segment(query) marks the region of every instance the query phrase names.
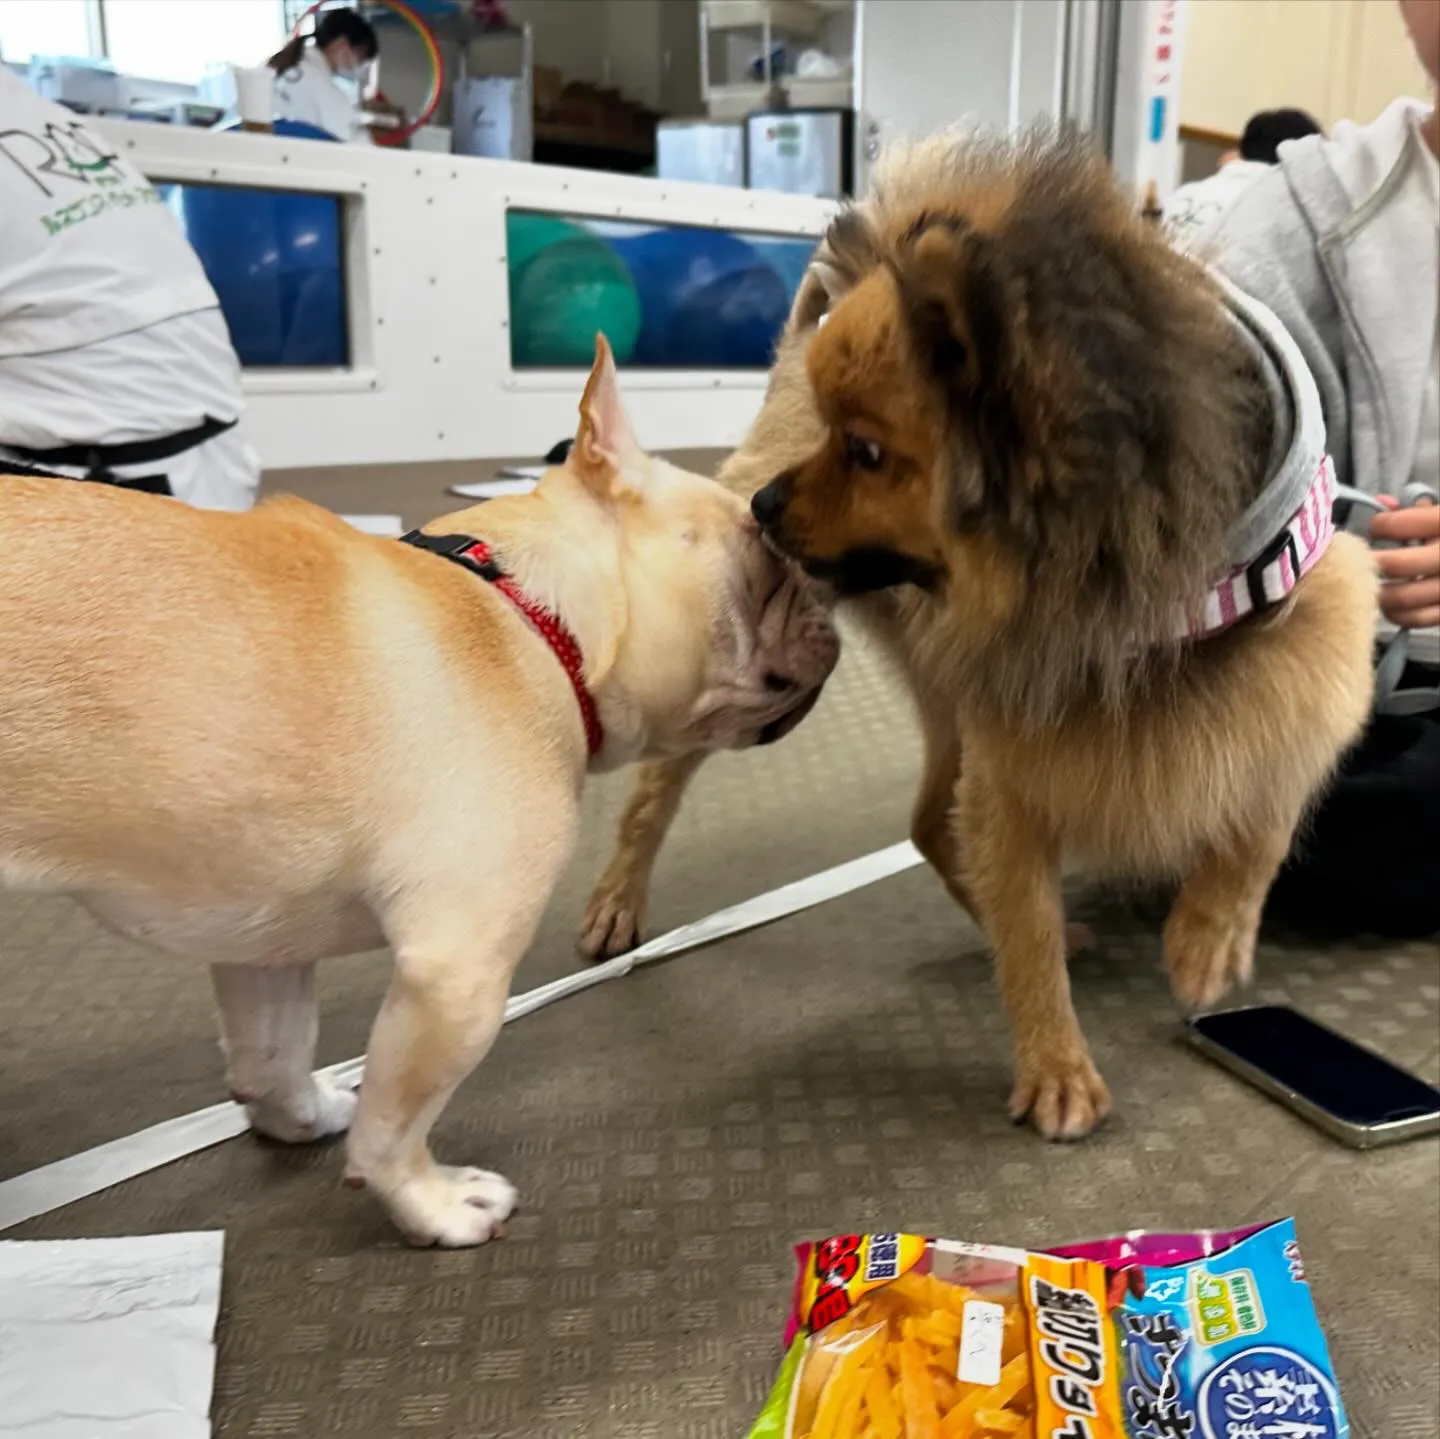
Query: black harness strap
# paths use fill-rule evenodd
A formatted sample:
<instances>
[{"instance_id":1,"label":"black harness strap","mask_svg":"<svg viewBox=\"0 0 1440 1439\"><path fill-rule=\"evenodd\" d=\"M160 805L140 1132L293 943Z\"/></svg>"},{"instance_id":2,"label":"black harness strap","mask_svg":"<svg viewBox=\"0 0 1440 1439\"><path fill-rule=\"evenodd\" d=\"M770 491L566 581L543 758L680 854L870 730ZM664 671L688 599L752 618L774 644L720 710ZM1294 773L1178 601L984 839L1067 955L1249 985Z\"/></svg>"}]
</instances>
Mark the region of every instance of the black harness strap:
<instances>
[{"instance_id":1,"label":"black harness strap","mask_svg":"<svg viewBox=\"0 0 1440 1439\"><path fill-rule=\"evenodd\" d=\"M457 535L434 536L418 530L413 530L400 537L402 542L450 560L470 570L488 582L493 583L503 577L504 572L492 558L480 562L465 552L476 545L477 541L473 536Z\"/></svg>"}]
</instances>

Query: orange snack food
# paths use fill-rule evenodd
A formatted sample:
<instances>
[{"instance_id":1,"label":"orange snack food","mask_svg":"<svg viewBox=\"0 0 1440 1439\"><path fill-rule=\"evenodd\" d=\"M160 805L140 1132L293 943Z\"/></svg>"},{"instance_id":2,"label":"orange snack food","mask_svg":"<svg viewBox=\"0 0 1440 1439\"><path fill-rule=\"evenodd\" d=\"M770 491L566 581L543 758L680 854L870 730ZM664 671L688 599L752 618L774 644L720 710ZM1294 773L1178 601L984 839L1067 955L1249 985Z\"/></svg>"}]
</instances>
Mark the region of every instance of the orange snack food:
<instances>
[{"instance_id":1,"label":"orange snack food","mask_svg":"<svg viewBox=\"0 0 1440 1439\"><path fill-rule=\"evenodd\" d=\"M1292 1220L1233 1231L1170 1235L1136 1232L1043 1253L898 1234L844 1235L801 1247L785 1363L750 1439L1160 1439L1263 1439L1304 1434L1307 1439L1349 1439L1349 1427L1308 1289Z\"/></svg>"},{"instance_id":2,"label":"orange snack food","mask_svg":"<svg viewBox=\"0 0 1440 1439\"><path fill-rule=\"evenodd\" d=\"M1074 1265L1013 1250L950 1244L901 1235L843 1236L813 1247L797 1288L797 1317L801 1331L771 1405L751 1439L1036 1439L1036 1402L1022 1282L1028 1268L1038 1263L1067 1271ZM1118 1431L1096 1428L1097 1439Z\"/></svg>"}]
</instances>

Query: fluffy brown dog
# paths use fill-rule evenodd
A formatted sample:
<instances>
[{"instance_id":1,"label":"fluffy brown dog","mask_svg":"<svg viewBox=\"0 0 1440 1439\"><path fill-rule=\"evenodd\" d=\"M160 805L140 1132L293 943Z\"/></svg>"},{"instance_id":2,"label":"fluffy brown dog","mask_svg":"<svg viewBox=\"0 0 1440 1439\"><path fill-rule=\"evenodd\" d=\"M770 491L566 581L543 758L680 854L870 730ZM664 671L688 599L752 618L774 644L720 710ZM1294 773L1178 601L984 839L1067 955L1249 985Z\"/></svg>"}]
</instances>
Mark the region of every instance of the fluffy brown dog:
<instances>
[{"instance_id":1,"label":"fluffy brown dog","mask_svg":"<svg viewBox=\"0 0 1440 1439\"><path fill-rule=\"evenodd\" d=\"M1092 1062L1070 1000L1059 876L1062 858L1123 877L1172 877L1182 882L1163 940L1175 995L1188 1006L1209 1005L1250 974L1261 905L1304 812L1364 723L1370 703L1377 578L1363 544L1340 534L1284 601L1203 639L1175 627L1234 564L1234 542L1296 420L1273 406L1265 375L1213 281L1138 218L1103 160L1078 139L1040 132L1018 143L934 140L895 153L868 200L837 218L796 300L761 416L721 478L744 494L776 543L842 592L894 653L914 690L926 754L911 836L955 896L988 930L1015 1039L1016 1082L1010 1109L1052 1139L1083 1136L1107 1112L1111 1099ZM646 771L621 827L619 848L591 902L582 943L591 954L619 951L636 941L654 856L696 760Z\"/></svg>"}]
</instances>

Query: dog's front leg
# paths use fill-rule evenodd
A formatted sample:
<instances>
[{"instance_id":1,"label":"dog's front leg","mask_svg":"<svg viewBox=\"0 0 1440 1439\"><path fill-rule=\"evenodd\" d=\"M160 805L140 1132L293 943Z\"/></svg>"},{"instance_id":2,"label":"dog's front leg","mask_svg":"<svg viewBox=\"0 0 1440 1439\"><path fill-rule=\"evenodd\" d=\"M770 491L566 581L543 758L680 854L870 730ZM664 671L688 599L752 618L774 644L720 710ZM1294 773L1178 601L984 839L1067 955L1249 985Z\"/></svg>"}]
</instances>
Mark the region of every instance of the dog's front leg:
<instances>
[{"instance_id":1,"label":"dog's front leg","mask_svg":"<svg viewBox=\"0 0 1440 1439\"><path fill-rule=\"evenodd\" d=\"M458 1247L477 1245L493 1237L514 1208L516 1192L504 1177L480 1169L437 1165L428 1148L428 1134L458 1085L484 1058L499 1032L514 970L533 937L549 889L541 885L537 903L527 884L525 892L504 897L492 891L490 912L469 907L412 929L402 924L394 934L395 972L370 1036L358 1110L348 1143L347 1183L367 1186L381 1199L402 1231L414 1244Z\"/></svg>"},{"instance_id":2,"label":"dog's front leg","mask_svg":"<svg viewBox=\"0 0 1440 1439\"><path fill-rule=\"evenodd\" d=\"M962 748L954 706L945 701L919 700L924 756L921 782L912 811L911 842L941 879L951 897L973 919L978 919L976 904L964 880L964 854L960 840L957 809L962 767ZM1094 947L1094 933L1084 923L1070 922L1064 926L1066 956Z\"/></svg>"},{"instance_id":3,"label":"dog's front leg","mask_svg":"<svg viewBox=\"0 0 1440 1439\"><path fill-rule=\"evenodd\" d=\"M211 967L231 1097L245 1108L254 1130L285 1143L302 1143L341 1133L348 1127L356 1106L355 1095L316 1078L312 1072L318 1035L318 1020L313 965L258 965L218 964Z\"/></svg>"},{"instance_id":4,"label":"dog's front leg","mask_svg":"<svg viewBox=\"0 0 1440 1439\"><path fill-rule=\"evenodd\" d=\"M998 983L1014 1036L1016 1079L1009 1110L1017 1123L1028 1115L1037 1129L1048 1139L1075 1139L1085 1135L1109 1112L1110 1096L1092 1061L1072 1004L1066 960L1066 931L1060 887L1058 844L1017 801L980 777L978 766L969 766L960 781L958 817L963 841L968 885L996 953Z\"/></svg>"},{"instance_id":5,"label":"dog's front leg","mask_svg":"<svg viewBox=\"0 0 1440 1439\"><path fill-rule=\"evenodd\" d=\"M605 959L627 952L641 941L655 861L689 784L705 757L703 751L677 759L643 766L621 821L615 850L588 903L582 925L580 949L589 959Z\"/></svg>"}]
</instances>

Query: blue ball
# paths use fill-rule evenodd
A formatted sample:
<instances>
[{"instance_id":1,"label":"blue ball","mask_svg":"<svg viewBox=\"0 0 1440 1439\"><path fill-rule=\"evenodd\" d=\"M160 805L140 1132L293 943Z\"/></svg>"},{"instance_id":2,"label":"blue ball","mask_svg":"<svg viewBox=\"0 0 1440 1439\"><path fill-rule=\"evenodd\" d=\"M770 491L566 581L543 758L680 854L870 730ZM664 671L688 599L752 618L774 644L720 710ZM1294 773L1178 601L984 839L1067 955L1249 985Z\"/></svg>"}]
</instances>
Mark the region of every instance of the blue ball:
<instances>
[{"instance_id":1,"label":"blue ball","mask_svg":"<svg viewBox=\"0 0 1440 1439\"><path fill-rule=\"evenodd\" d=\"M176 184L170 201L217 294L241 364L248 367L301 366L336 367L350 363L341 238L341 201L336 197L293 192Z\"/></svg>"},{"instance_id":2,"label":"blue ball","mask_svg":"<svg viewBox=\"0 0 1440 1439\"><path fill-rule=\"evenodd\" d=\"M789 295L785 281L748 242L728 232L676 227L610 241L634 274L644 317L635 354L635 363L668 368L762 368L769 364L773 346L788 313Z\"/></svg>"}]
</instances>

